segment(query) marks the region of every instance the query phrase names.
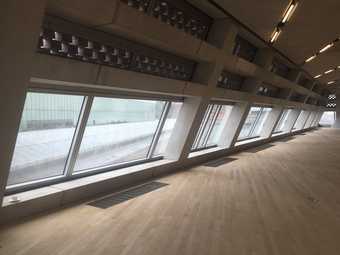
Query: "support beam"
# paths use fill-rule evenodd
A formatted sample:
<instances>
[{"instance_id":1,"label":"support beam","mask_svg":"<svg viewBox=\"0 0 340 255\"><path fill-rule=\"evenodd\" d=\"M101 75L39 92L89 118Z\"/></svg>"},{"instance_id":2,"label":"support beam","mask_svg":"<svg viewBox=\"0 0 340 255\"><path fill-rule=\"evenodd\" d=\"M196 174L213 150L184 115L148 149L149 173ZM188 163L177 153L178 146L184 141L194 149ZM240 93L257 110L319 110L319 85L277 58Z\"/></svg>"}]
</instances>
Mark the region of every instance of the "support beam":
<instances>
[{"instance_id":1,"label":"support beam","mask_svg":"<svg viewBox=\"0 0 340 255\"><path fill-rule=\"evenodd\" d=\"M233 146L236 142L242 128L243 124L247 117L250 108L250 104L248 103L236 103L233 108L231 112L228 120L224 128L223 127L222 135L220 141L219 146L223 148L228 148Z\"/></svg>"},{"instance_id":2,"label":"support beam","mask_svg":"<svg viewBox=\"0 0 340 255\"><path fill-rule=\"evenodd\" d=\"M281 106L277 106L279 107L274 107L269 114L260 136L264 138L269 138L271 137L283 111L283 107Z\"/></svg>"},{"instance_id":3,"label":"support beam","mask_svg":"<svg viewBox=\"0 0 340 255\"><path fill-rule=\"evenodd\" d=\"M340 89L337 89L336 94L336 109L335 107L336 115L336 119L333 125L333 128L340 128Z\"/></svg>"},{"instance_id":4,"label":"support beam","mask_svg":"<svg viewBox=\"0 0 340 255\"><path fill-rule=\"evenodd\" d=\"M217 87L218 79L223 70L224 64L224 56L222 55L216 58L215 62L211 63L201 63L198 65L193 78L194 81L207 86L207 92L204 97L187 99L184 103L175 126L174 130L181 130L181 132L174 132L171 137L166 152L166 158L178 160L180 162L186 160L190 154L192 145L199 129L201 123L214 91ZM217 46L222 48L227 54L231 54L234 44L235 38L237 34L237 28L228 19L218 20L213 24L213 30L210 34L208 40L209 41Z\"/></svg>"},{"instance_id":5,"label":"support beam","mask_svg":"<svg viewBox=\"0 0 340 255\"><path fill-rule=\"evenodd\" d=\"M19 127L21 115L23 109L27 87L29 82L31 67L33 63L34 54L38 41L40 29L45 7L45 0L22 1L18 0L2 0L0 11L0 31L1 35L0 46L0 72L2 93L0 95L0 109L7 109L0 112L0 119L6 121L1 121L0 130L1 137L0 142L1 153L0 154L0 203L2 200L6 185L17 134Z\"/></svg>"}]
</instances>

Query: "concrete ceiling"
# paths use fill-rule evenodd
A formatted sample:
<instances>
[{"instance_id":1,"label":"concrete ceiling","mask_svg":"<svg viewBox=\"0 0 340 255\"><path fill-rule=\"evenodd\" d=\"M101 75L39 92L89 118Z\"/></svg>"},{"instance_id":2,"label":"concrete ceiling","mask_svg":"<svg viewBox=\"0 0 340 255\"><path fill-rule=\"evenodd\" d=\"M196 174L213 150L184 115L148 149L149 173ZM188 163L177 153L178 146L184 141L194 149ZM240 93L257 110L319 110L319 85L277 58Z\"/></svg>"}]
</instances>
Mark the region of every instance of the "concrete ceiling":
<instances>
[{"instance_id":1,"label":"concrete ceiling","mask_svg":"<svg viewBox=\"0 0 340 255\"><path fill-rule=\"evenodd\" d=\"M340 17L339 13L340 7L340 0L300 0L298 7L290 21L284 28L283 32L274 46L298 65L303 63L305 59L311 56L324 46L335 39L340 36ZM285 10L289 4L291 0L260 0L256 1L250 0L239 0L235 1L229 0L214 0L223 8L232 15L238 19L265 40L268 41L276 25L280 20ZM340 65L340 41L338 46L324 53L310 63L303 65L303 68L313 76ZM331 80L340 79L340 70L319 79L321 83L326 83Z\"/></svg>"}]
</instances>

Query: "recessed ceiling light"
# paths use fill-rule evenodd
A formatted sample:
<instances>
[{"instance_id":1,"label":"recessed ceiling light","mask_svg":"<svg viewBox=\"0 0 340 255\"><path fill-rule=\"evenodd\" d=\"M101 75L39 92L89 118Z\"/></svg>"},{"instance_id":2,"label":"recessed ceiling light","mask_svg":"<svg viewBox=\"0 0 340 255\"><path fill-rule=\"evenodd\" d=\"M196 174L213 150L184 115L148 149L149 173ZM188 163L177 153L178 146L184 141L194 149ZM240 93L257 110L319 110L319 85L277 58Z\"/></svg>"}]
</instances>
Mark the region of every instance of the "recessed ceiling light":
<instances>
[{"instance_id":1,"label":"recessed ceiling light","mask_svg":"<svg viewBox=\"0 0 340 255\"><path fill-rule=\"evenodd\" d=\"M270 42L273 43L277 40L281 32L281 29L280 28L276 28L272 35Z\"/></svg>"},{"instance_id":2,"label":"recessed ceiling light","mask_svg":"<svg viewBox=\"0 0 340 255\"><path fill-rule=\"evenodd\" d=\"M296 9L296 8L298 5L298 3L294 1L292 1L287 9L281 22L284 24L284 23L288 22L292 15Z\"/></svg>"},{"instance_id":3,"label":"recessed ceiling light","mask_svg":"<svg viewBox=\"0 0 340 255\"><path fill-rule=\"evenodd\" d=\"M327 84L329 85L335 83L335 81L329 81Z\"/></svg>"},{"instance_id":4,"label":"recessed ceiling light","mask_svg":"<svg viewBox=\"0 0 340 255\"><path fill-rule=\"evenodd\" d=\"M322 53L334 46L334 43L331 43L327 45L318 52L321 53Z\"/></svg>"},{"instance_id":5,"label":"recessed ceiling light","mask_svg":"<svg viewBox=\"0 0 340 255\"><path fill-rule=\"evenodd\" d=\"M329 69L331 70L325 71L325 74L328 74L334 71L334 69Z\"/></svg>"},{"instance_id":6,"label":"recessed ceiling light","mask_svg":"<svg viewBox=\"0 0 340 255\"><path fill-rule=\"evenodd\" d=\"M316 58L316 55L314 55L305 60L306 63L311 61Z\"/></svg>"},{"instance_id":7,"label":"recessed ceiling light","mask_svg":"<svg viewBox=\"0 0 340 255\"><path fill-rule=\"evenodd\" d=\"M321 74L317 75L314 77L316 79L321 77L323 75Z\"/></svg>"}]
</instances>

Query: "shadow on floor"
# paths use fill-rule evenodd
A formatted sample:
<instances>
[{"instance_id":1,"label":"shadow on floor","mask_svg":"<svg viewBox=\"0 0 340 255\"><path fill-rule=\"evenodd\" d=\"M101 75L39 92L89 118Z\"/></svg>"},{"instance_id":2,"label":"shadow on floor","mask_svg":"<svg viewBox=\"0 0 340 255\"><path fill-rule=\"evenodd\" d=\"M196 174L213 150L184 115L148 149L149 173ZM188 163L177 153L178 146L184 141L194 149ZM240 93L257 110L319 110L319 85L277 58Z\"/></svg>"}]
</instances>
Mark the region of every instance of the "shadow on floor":
<instances>
[{"instance_id":1,"label":"shadow on floor","mask_svg":"<svg viewBox=\"0 0 340 255\"><path fill-rule=\"evenodd\" d=\"M204 164L203 166L210 167L218 167L220 166L231 162L237 160L237 158L233 158L225 157L223 158L221 158L216 160L210 161Z\"/></svg>"},{"instance_id":2,"label":"shadow on floor","mask_svg":"<svg viewBox=\"0 0 340 255\"><path fill-rule=\"evenodd\" d=\"M280 139L274 142L286 142L291 141L295 139L295 137L285 137L287 138Z\"/></svg>"},{"instance_id":3,"label":"shadow on floor","mask_svg":"<svg viewBox=\"0 0 340 255\"><path fill-rule=\"evenodd\" d=\"M248 150L246 150L246 152L251 153L255 153L265 150L274 146L276 145L272 144L266 144L261 146L260 146L253 148L252 148Z\"/></svg>"}]
</instances>

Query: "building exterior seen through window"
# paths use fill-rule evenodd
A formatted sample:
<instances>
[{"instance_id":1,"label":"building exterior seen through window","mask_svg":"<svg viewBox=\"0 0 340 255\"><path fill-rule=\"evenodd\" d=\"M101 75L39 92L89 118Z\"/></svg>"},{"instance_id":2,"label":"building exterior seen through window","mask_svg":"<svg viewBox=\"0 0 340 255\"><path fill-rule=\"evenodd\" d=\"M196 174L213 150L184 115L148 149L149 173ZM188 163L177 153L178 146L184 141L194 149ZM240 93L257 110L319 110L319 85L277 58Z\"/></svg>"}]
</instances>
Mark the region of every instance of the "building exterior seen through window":
<instances>
[{"instance_id":1,"label":"building exterior seen through window","mask_svg":"<svg viewBox=\"0 0 340 255\"><path fill-rule=\"evenodd\" d=\"M335 111L325 111L322 116L319 122L319 125L329 127L333 125L336 119L336 115Z\"/></svg>"}]
</instances>

